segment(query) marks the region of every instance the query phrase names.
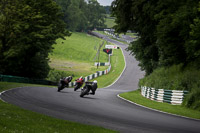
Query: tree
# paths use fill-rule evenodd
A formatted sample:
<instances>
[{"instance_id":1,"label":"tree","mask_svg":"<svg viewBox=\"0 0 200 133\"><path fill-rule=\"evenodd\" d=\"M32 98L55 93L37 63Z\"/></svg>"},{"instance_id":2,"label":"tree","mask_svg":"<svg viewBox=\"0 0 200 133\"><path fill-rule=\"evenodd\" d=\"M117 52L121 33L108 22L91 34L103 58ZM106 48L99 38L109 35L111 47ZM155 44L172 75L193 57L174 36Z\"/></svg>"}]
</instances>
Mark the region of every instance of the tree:
<instances>
[{"instance_id":1,"label":"tree","mask_svg":"<svg viewBox=\"0 0 200 133\"><path fill-rule=\"evenodd\" d=\"M67 25L67 27L66 28L71 31L84 31L89 29L100 28L105 27L104 20L105 9L95 0L88 0L88 2L87 2L84 0L56 0L57 4L60 5L64 14L63 20L64 20Z\"/></svg>"},{"instance_id":2,"label":"tree","mask_svg":"<svg viewBox=\"0 0 200 133\"><path fill-rule=\"evenodd\" d=\"M155 69L162 66L170 66L174 64L178 64L182 63L185 64L189 63L193 57L199 53L195 51L198 50L199 42L197 41L198 35L198 17L199 13L197 13L198 4L199 0L182 0L178 1L168 0L162 1L164 0L131 0L133 1L125 0L115 0L112 4L111 8L113 16L115 16L117 25L116 24L115 28L117 32L126 32L127 30L131 30L136 31L139 35L139 39L131 44L130 44L128 48L140 63L141 68L146 71L146 74L150 74ZM194 55L191 53L197 53Z\"/></svg>"},{"instance_id":3,"label":"tree","mask_svg":"<svg viewBox=\"0 0 200 133\"><path fill-rule=\"evenodd\" d=\"M57 38L63 38L64 36L69 34L65 29L65 23L61 20L62 14L59 7L51 0L39 1L41 0L1 0L0 7L0 52L1 50L0 59L0 73L3 74L22 76L34 78L45 78L49 71L48 59L48 55L52 50L52 46Z\"/></svg>"},{"instance_id":4,"label":"tree","mask_svg":"<svg viewBox=\"0 0 200 133\"><path fill-rule=\"evenodd\" d=\"M128 50L130 50L132 53L136 58L136 59L140 61L139 65L140 65L142 70L145 70L147 74L151 73L157 66L158 62L158 49L155 42L156 42L156 35L155 31L157 22L153 18L156 10L152 10L156 7L154 5L155 1L151 0L152 1L138 0L129 1L127 0L116 0L111 4L112 15L116 17L116 21L117 25L113 27L117 30L116 31L120 33L121 32L126 33L127 30L131 30L136 31L139 35L139 39L135 42L129 45Z\"/></svg>"},{"instance_id":5,"label":"tree","mask_svg":"<svg viewBox=\"0 0 200 133\"><path fill-rule=\"evenodd\" d=\"M190 27L189 38L185 44L185 47L187 55L187 60L190 61L197 61L198 65L197 63L198 67L200 64L200 37L200 17L199 19L200 11L200 3L199 1L199 5L196 9L192 9L197 12L196 13L194 19L193 18L193 23L190 24Z\"/></svg>"},{"instance_id":6,"label":"tree","mask_svg":"<svg viewBox=\"0 0 200 133\"><path fill-rule=\"evenodd\" d=\"M104 8L106 12L106 14L111 14L110 10L110 6L104 6Z\"/></svg>"},{"instance_id":7,"label":"tree","mask_svg":"<svg viewBox=\"0 0 200 133\"><path fill-rule=\"evenodd\" d=\"M98 0L88 0L88 11L87 16L89 23L89 28L92 29L97 28L101 28L105 27L105 25L104 14L106 13L104 8L96 1Z\"/></svg>"}]
</instances>

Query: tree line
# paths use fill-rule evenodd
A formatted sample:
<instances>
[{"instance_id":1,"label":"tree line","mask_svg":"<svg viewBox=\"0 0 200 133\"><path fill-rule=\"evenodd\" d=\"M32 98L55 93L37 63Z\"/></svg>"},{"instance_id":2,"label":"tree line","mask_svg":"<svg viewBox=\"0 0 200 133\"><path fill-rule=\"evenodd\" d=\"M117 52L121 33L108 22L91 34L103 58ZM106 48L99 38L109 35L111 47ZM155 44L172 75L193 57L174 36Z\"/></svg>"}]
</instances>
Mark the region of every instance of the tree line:
<instances>
[{"instance_id":1,"label":"tree line","mask_svg":"<svg viewBox=\"0 0 200 133\"><path fill-rule=\"evenodd\" d=\"M48 64L48 55L52 50L52 46L57 38L62 38L70 34L65 28L66 24L63 22L62 17L63 15L58 5L54 1L50 0L1 0L0 3L0 74L3 74L19 76L35 78L45 78L49 72L50 68Z\"/></svg>"},{"instance_id":2,"label":"tree line","mask_svg":"<svg viewBox=\"0 0 200 133\"><path fill-rule=\"evenodd\" d=\"M68 31L84 31L89 29L100 28L104 26L104 20L103 13L105 13L105 9L95 0L88 0L87 2L84 0L1 0L0 3L0 74L20 76L34 78L39 78L43 79L47 77L50 69L48 56L51 51L52 53L52 46L58 38L63 38L72 34Z\"/></svg>"},{"instance_id":3,"label":"tree line","mask_svg":"<svg viewBox=\"0 0 200 133\"><path fill-rule=\"evenodd\" d=\"M104 21L105 23L105 14L106 12L104 7L99 4L97 0L88 0L87 2L84 0L55 0L56 3L61 6L62 11L64 15L62 19L67 24L66 27L68 30L73 31L81 31L92 30L95 28L104 28L105 26Z\"/></svg>"},{"instance_id":4,"label":"tree line","mask_svg":"<svg viewBox=\"0 0 200 133\"><path fill-rule=\"evenodd\" d=\"M177 1L169 0L130 0L114 0L111 7L113 17L116 17L116 21L117 25L114 27L117 32L126 32L127 30L131 30L137 32L139 36L138 40L132 43L128 48L140 63L139 64L143 70L145 70L147 75L153 72L157 68L162 67L166 67L170 66L174 64L184 64L184 66L192 62L195 62L198 68L200 61L200 19L200 5L199 0L181 0Z\"/></svg>"}]
</instances>

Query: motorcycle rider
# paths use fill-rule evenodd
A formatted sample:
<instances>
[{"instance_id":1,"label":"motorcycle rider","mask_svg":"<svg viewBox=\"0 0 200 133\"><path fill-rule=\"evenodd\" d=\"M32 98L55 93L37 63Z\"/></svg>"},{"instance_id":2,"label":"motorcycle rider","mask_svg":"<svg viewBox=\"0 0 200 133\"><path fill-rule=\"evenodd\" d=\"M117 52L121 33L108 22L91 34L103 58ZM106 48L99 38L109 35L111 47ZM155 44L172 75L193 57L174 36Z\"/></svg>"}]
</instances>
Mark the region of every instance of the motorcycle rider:
<instances>
[{"instance_id":1,"label":"motorcycle rider","mask_svg":"<svg viewBox=\"0 0 200 133\"><path fill-rule=\"evenodd\" d=\"M83 77L81 75L81 77L75 80L76 81L76 85L75 86L74 91L78 90L84 83L85 82Z\"/></svg>"},{"instance_id":2,"label":"motorcycle rider","mask_svg":"<svg viewBox=\"0 0 200 133\"><path fill-rule=\"evenodd\" d=\"M58 92L59 92L65 88L66 86L68 89L69 85L69 84L72 80L72 76L67 76L69 77L65 77L61 78L58 84Z\"/></svg>"},{"instance_id":3,"label":"motorcycle rider","mask_svg":"<svg viewBox=\"0 0 200 133\"><path fill-rule=\"evenodd\" d=\"M86 82L86 85L84 87L88 86L88 90L89 89L87 96L89 94L95 95L95 92L98 86L97 85L97 81L95 80L92 82ZM90 94L90 89L92 92ZM83 89L83 88L82 87L82 89Z\"/></svg>"},{"instance_id":4,"label":"motorcycle rider","mask_svg":"<svg viewBox=\"0 0 200 133\"><path fill-rule=\"evenodd\" d=\"M69 77L65 77L64 80L66 84L67 89L69 86L69 84L72 80L72 76L67 76Z\"/></svg>"},{"instance_id":5,"label":"motorcycle rider","mask_svg":"<svg viewBox=\"0 0 200 133\"><path fill-rule=\"evenodd\" d=\"M81 75L81 77L75 80L76 81L81 82L82 85L84 83L84 79Z\"/></svg>"},{"instance_id":6,"label":"motorcycle rider","mask_svg":"<svg viewBox=\"0 0 200 133\"><path fill-rule=\"evenodd\" d=\"M98 86L97 85L97 81L95 79L92 84L91 91L93 91L89 94L95 95L95 92Z\"/></svg>"}]
</instances>

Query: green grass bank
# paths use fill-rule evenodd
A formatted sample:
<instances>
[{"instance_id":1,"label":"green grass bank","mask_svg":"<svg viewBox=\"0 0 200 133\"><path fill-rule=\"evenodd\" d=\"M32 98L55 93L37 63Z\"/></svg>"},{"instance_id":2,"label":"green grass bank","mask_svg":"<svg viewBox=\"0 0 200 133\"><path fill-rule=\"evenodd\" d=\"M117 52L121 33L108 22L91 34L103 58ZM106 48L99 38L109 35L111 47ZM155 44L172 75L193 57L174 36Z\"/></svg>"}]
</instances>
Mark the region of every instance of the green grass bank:
<instances>
[{"instance_id":1,"label":"green grass bank","mask_svg":"<svg viewBox=\"0 0 200 133\"><path fill-rule=\"evenodd\" d=\"M185 106L177 105L173 105L166 103L162 103L154 101L151 100L144 97L140 94L140 90L136 90L136 91L129 92L120 94L120 96L135 103L142 105L146 107L147 107L158 110L169 113L178 115L187 117L196 119L200 119L200 111L184 107Z\"/></svg>"},{"instance_id":2,"label":"green grass bank","mask_svg":"<svg viewBox=\"0 0 200 133\"><path fill-rule=\"evenodd\" d=\"M107 69L107 67L106 66L102 66L97 69L97 67L93 64L98 61L98 59L96 55L100 44L104 43L104 44L101 48L99 61L102 62L108 62L108 56L104 51L103 53L103 49L107 43L107 42L104 41L100 39L89 35L85 33L81 33L75 32L69 37L65 37L66 40L58 39L53 47L54 47L53 52L49 55L50 61L49 65L52 69L49 74L47 79L53 81L58 81L60 77L64 77L66 76L73 75L75 79L81 76L87 76L96 72L97 71L101 71Z\"/></svg>"},{"instance_id":3,"label":"green grass bank","mask_svg":"<svg viewBox=\"0 0 200 133\"><path fill-rule=\"evenodd\" d=\"M109 16L111 15L107 15L105 19L105 24L107 27L108 28L113 28L114 25L116 25L115 20L115 18L111 17Z\"/></svg>"},{"instance_id":4,"label":"green grass bank","mask_svg":"<svg viewBox=\"0 0 200 133\"><path fill-rule=\"evenodd\" d=\"M120 96L121 96L126 99L130 100L138 104L140 104L147 107L159 110L170 113L188 117L198 119L200 119L200 72L195 65L197 63L193 63L186 66L182 65L184 64L174 65L170 67L160 68L156 69L153 73L145 77L139 81L139 86L145 86L152 87L157 89L178 90L185 90L189 91L189 93L185 98L182 104L183 105L171 105L167 103L161 103L147 99L140 94L140 90L135 91L121 94Z\"/></svg>"}]
</instances>

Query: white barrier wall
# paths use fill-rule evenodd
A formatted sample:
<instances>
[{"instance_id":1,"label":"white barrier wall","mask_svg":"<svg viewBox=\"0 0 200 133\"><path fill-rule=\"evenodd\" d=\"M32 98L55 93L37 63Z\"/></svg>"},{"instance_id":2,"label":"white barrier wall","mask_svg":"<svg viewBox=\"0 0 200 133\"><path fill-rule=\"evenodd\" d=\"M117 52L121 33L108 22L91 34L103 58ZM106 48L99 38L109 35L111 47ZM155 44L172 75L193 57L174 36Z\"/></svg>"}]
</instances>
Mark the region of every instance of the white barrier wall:
<instances>
[{"instance_id":1,"label":"white barrier wall","mask_svg":"<svg viewBox=\"0 0 200 133\"><path fill-rule=\"evenodd\" d=\"M157 89L144 86L141 87L141 92L142 96L143 96L149 99L160 102L166 102L171 104L178 105L182 104L183 100L185 96L186 94L187 96L188 91L175 90L171 90Z\"/></svg>"},{"instance_id":2,"label":"white barrier wall","mask_svg":"<svg viewBox=\"0 0 200 133\"><path fill-rule=\"evenodd\" d=\"M110 72L111 68L111 64L109 67L109 68L103 71L98 71L95 73L85 77L84 80L85 78L85 82L100 76L105 75ZM73 87L75 84L75 80L74 82L70 82L69 85L69 87Z\"/></svg>"}]
</instances>

